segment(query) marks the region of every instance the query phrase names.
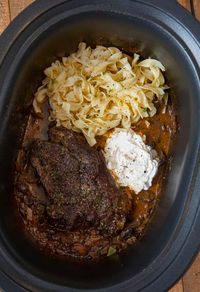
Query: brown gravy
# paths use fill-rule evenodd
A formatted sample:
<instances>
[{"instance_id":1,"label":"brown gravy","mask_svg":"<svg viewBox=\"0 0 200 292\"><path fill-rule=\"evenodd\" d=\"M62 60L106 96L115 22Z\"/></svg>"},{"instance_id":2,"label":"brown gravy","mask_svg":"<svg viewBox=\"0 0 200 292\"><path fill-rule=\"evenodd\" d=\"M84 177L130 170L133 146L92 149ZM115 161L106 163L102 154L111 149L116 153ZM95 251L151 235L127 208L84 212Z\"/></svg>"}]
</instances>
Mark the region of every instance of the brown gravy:
<instances>
[{"instance_id":1,"label":"brown gravy","mask_svg":"<svg viewBox=\"0 0 200 292\"><path fill-rule=\"evenodd\" d=\"M159 105L157 114L153 117L141 120L131 128L140 135L145 135L147 143L157 150L161 159L161 164L152 185L149 190L143 191L136 195L127 188L123 189L133 201L133 209L131 221L129 225L124 231L124 233L121 237L117 236L113 238L105 238L98 232L92 228L87 230L87 234L83 231L79 230L72 233L58 234L49 232L48 236L44 236L43 231L38 229L35 223L30 201L27 197L19 197L16 193L15 196L18 209L23 221L24 230L34 239L36 244L50 253L69 257L72 253L73 257L84 258L91 258L96 259L102 256L109 255L116 251L119 252L135 242L143 235L147 225L149 223L157 204L162 185L163 179L165 176L169 162L170 150L172 143L173 137L176 131L176 121L173 106L169 105L164 109L162 105ZM47 131L49 126L48 117L48 106L44 107L44 115L41 119L32 114L30 114L23 141L22 149L19 153L16 168L16 178L24 166L23 163L24 147L27 147L34 139L39 138L44 140L48 139ZM40 201L45 201L45 197L38 186L34 182L30 182L30 186L35 193L40 195ZM105 146L106 137L98 138L97 148L101 149ZM70 248L64 247L64 242L70 242ZM112 248L111 253L108 251Z\"/></svg>"}]
</instances>

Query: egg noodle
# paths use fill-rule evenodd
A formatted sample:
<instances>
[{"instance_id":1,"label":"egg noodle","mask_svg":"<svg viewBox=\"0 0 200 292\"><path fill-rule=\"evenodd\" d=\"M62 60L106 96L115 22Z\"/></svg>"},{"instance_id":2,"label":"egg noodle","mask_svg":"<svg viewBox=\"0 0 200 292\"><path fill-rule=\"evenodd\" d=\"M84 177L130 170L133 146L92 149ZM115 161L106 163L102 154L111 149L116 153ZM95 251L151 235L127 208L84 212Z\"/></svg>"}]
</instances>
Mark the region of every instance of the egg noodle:
<instances>
[{"instance_id":1,"label":"egg noodle","mask_svg":"<svg viewBox=\"0 0 200 292\"><path fill-rule=\"evenodd\" d=\"M97 46L94 50L83 42L79 44L78 51L67 57L63 57L61 61L56 61L48 68L44 72L46 76L42 84L37 91L33 102L33 106L36 113L42 113L42 104L48 99L51 108L50 117L50 121L56 121L57 126L63 126L74 131L83 133L88 142L92 147L96 142L96 137L104 134L109 130L118 126L128 129L141 118L150 117L156 114L155 102L159 101L166 95L165 91L168 87L166 86L164 77L162 73L165 69L163 65L158 61L150 58L139 61L140 56L136 54L131 57L123 53L117 47L111 47Z\"/></svg>"}]
</instances>

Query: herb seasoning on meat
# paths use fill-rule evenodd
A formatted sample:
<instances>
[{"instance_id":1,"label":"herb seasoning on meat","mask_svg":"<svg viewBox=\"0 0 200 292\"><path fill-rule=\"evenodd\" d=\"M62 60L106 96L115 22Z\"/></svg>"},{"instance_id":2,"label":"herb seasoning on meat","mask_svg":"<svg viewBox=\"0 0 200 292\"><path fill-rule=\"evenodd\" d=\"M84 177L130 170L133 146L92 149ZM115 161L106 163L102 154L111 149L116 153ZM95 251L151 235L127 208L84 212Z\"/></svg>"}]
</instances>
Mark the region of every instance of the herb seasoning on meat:
<instances>
[{"instance_id":1,"label":"herb seasoning on meat","mask_svg":"<svg viewBox=\"0 0 200 292\"><path fill-rule=\"evenodd\" d=\"M77 52L54 63L44 71L46 77L36 93L33 102L34 113L30 114L21 149L18 154L14 195L17 211L22 224L23 230L38 247L49 254L73 259L92 260L114 255L126 249L137 241L143 236L155 210L169 163L170 149L176 129L176 122L172 104L167 91L168 87L163 74L165 68L159 61L150 58L141 61L139 54L133 54L129 56L116 48L99 46L94 49L87 47L85 43L80 43ZM124 160L118 176L123 178L123 183L115 178L116 172L115 162L112 153L104 160L105 147L109 137L111 137L116 128L128 130L133 133L139 142L140 149L130 155L128 147L120 157L120 161L129 157L132 168ZM131 179L133 174L133 170L136 183L141 176L149 178L136 188ZM111 159L113 163L113 174L109 171L106 165L106 161ZM116 149L123 148L124 142L122 138L122 144L117 145ZM140 155L140 159L134 161L134 155ZM131 147L132 151L139 146L136 142L135 147ZM155 168L149 168L150 161ZM153 158L153 149L157 156ZM146 155L144 160L141 153Z\"/></svg>"},{"instance_id":2,"label":"herb seasoning on meat","mask_svg":"<svg viewBox=\"0 0 200 292\"><path fill-rule=\"evenodd\" d=\"M96 147L90 147L82 135L60 127L56 127L49 124L47 117L40 119L31 114L24 137L23 146L19 153L16 172L15 197L18 209L23 220L24 231L32 237L37 245L54 255L60 255L72 258L87 259L97 259L103 256L110 256L123 250L137 241L143 234L156 206L161 188L163 177L166 171L171 141L176 129L175 117L172 106L168 105L164 114L162 106L154 117L142 120L133 127L135 132L145 135L149 144L154 147L163 161L150 189L136 194L128 188L118 188L106 167L101 151L104 147L106 141L105 136L99 139Z\"/></svg>"}]
</instances>

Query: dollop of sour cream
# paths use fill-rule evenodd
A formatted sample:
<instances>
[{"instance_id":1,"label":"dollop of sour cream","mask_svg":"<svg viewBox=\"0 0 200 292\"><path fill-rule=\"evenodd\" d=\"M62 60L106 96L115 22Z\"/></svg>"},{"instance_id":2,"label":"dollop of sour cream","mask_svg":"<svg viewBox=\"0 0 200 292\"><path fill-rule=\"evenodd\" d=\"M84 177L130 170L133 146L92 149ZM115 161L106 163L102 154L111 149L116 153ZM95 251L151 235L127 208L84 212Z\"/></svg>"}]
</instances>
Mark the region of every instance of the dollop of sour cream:
<instances>
[{"instance_id":1,"label":"dollop of sour cream","mask_svg":"<svg viewBox=\"0 0 200 292\"><path fill-rule=\"evenodd\" d=\"M106 160L107 166L120 186L128 187L133 190L137 194L143 190L147 190L152 184L153 179L157 172L159 163L157 152L149 146L144 143L145 137L143 138L132 130L126 130L118 128L113 132L112 136L107 139L106 144L104 150L104 155Z\"/></svg>"}]
</instances>

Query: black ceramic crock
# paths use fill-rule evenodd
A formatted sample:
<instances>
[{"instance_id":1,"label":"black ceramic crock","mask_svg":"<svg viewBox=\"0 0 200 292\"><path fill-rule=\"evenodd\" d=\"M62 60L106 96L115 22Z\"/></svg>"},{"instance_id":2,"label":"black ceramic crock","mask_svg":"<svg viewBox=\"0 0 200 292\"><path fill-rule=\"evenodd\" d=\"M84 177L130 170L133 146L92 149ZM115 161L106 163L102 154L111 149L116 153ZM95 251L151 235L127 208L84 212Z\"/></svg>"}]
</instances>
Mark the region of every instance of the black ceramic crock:
<instances>
[{"instance_id":1,"label":"black ceramic crock","mask_svg":"<svg viewBox=\"0 0 200 292\"><path fill-rule=\"evenodd\" d=\"M198 251L200 240L200 212L199 208L200 196L200 175L199 162L200 128L199 124L200 114L200 25L174 0L120 0L95 0L75 1L59 0L42 0L37 1L16 18L0 38L0 93L0 286L7 291L79 291L85 289L99 291L166 291L184 272ZM168 82L175 94L175 102L177 106L177 118L180 128L174 142L171 169L165 183L158 208L144 238L134 247L117 258L110 258L99 264L83 264L67 263L47 257L44 253L38 251L27 239L19 229L12 203L13 174L16 156L22 139L33 94L43 77L42 72L52 61L76 50L79 41L84 41L93 46L97 44L111 45L128 50L135 48L145 56L151 56L161 61L167 69Z\"/></svg>"}]
</instances>

